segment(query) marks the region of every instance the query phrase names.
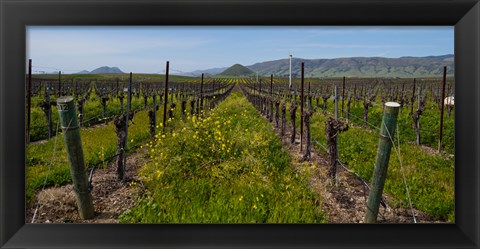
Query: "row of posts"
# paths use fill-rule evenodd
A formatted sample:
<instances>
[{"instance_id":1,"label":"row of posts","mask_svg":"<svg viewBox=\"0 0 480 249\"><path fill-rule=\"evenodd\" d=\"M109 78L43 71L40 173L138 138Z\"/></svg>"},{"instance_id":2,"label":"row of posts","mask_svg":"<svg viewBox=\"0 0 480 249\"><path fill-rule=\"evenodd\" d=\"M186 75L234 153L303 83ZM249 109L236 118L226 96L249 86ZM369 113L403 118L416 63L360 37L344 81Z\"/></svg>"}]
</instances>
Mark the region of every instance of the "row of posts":
<instances>
[{"instance_id":1,"label":"row of posts","mask_svg":"<svg viewBox=\"0 0 480 249\"><path fill-rule=\"evenodd\" d=\"M29 59L28 75L26 103L27 109L27 117L25 135L26 144L30 142L31 107L32 69L32 60ZM443 133L443 122L445 99L446 73L446 68L444 66L443 72L441 106L440 121L438 135L438 151L441 152ZM55 105L56 103L50 101L49 96L49 88L47 85L46 99L40 104L45 113L47 118L48 138L50 139L52 135L51 110L51 106ZM414 115L414 126L416 134L416 142L418 146L420 143L420 135L419 120L422 110L420 106L421 101L419 98L419 109L418 114L413 112L413 105L411 106L412 110L411 111ZM344 113L345 87L345 77L343 77L342 98L342 113ZM59 93L61 93L61 71L59 71L58 78L58 85ZM202 76L202 88L200 101L203 102L203 73ZM414 81L412 100L415 95L415 78ZM303 136L303 118L301 121L301 133ZM302 103L301 108L302 110L304 105L303 102L304 98L301 97ZM197 103L197 111L199 105L203 107L203 103ZM336 117L338 114L338 106L336 109ZM302 86L302 96L303 96L303 84ZM80 110L80 105L84 102L78 104ZM105 105L104 107L104 117L105 115ZM80 124L83 122L80 119ZM117 89L118 87L118 81L117 83ZM122 103L123 98L121 98Z\"/></svg>"},{"instance_id":2,"label":"row of posts","mask_svg":"<svg viewBox=\"0 0 480 249\"><path fill-rule=\"evenodd\" d=\"M375 223L377 219L379 207L387 173L390 156L399 111L401 104L394 102L385 103L380 132L380 136L377 153L375 166L368 198L365 219L365 223ZM338 161L338 152L337 148L338 138L338 133L346 129L338 120L338 98L337 87L335 84L335 119L329 118L326 125L327 141L329 137L335 137L329 151L332 165L330 172L330 176L336 176L336 165ZM302 159L308 158L310 140L309 123L310 111L304 112L303 108L304 104L304 62L301 65L301 107L300 140L300 149L302 152L303 138L303 122L307 123L307 152ZM445 94L446 74L446 67L444 67L443 73L441 107L438 151L441 151ZM291 140L293 144L295 140L295 112L296 108L294 100L291 107L292 128L293 128ZM343 82L342 95L344 100L345 88L345 77L343 77ZM273 92L271 89L269 98L273 99ZM329 136L329 130L333 132L334 136ZM344 107L344 101L342 102L342 114ZM271 77L271 85L273 81L273 74ZM259 96L261 93L261 80L260 83L260 91ZM283 135L283 126L282 128L282 137Z\"/></svg>"},{"instance_id":3,"label":"row of posts","mask_svg":"<svg viewBox=\"0 0 480 249\"><path fill-rule=\"evenodd\" d=\"M69 96L64 96L57 99L57 104L60 122L63 132L68 158L80 216L83 219L89 219L94 217L92 197L88 187L88 180L86 174L79 125L77 119L73 97ZM376 222L381 197L387 172L390 155L400 104L393 102L387 102L385 105L380 134L376 163L373 175L372 184L369 194L365 222L370 223ZM309 116L311 115L309 110L305 116L303 112L304 100L304 63L302 63L301 84L301 115L300 133L301 138L300 147L302 151L303 139L303 119L309 125ZM132 73L130 73L128 103L125 118L125 136L122 151L127 147L128 127L128 122L130 118L131 98ZM167 60L166 69L166 75L164 113L163 127L165 128L168 96L168 81L169 63ZM335 120L338 120L338 105L337 88L335 85ZM126 157L123 155L123 169L118 169L120 178L124 179L125 174ZM309 153L310 132L307 133L307 150ZM273 79L272 74L270 85L270 94L273 95L272 87ZM331 153L330 157L335 159L335 166L337 162L337 154L333 155ZM203 74L202 76L202 92L203 90ZM339 136L335 136L335 144L338 137ZM443 81L445 82L445 69ZM30 91L28 91L28 99L30 96ZM443 101L442 103L442 115L443 113ZM292 123L294 128L296 124ZM273 107L269 110L273 111Z\"/></svg>"},{"instance_id":4,"label":"row of posts","mask_svg":"<svg viewBox=\"0 0 480 249\"><path fill-rule=\"evenodd\" d=\"M393 102L387 102L385 106L381 129L375 166L367 204L365 219L365 223L375 223L377 219L379 207L386 177L390 155L400 104ZM338 153L337 146L338 133L347 129L349 127L344 125L338 119L338 94L337 87L335 84L335 118L328 118L326 125L326 130L327 140L331 139L329 152L330 154L331 167L329 173L332 177L336 178L336 166L338 162ZM300 112L301 116L300 125L300 150L303 151L303 127L305 122L307 132L306 137L307 141L306 146L306 152L303 157L303 160L310 159L310 118L312 114L310 108L304 113L304 62L301 65L301 73ZM259 82L259 93L255 95L255 87L253 87L253 96L248 91L244 91L251 102L260 103L257 107L263 112L263 101L261 94L261 79ZM294 101L291 106L292 130L292 143L295 142L295 114L296 107ZM273 75L271 75L270 86L270 107L269 121L272 121L273 111L272 102L273 104L273 93L272 89ZM343 86L342 95L344 95L345 83L345 78L343 78ZM282 107L282 117L286 110ZM275 116L278 116L278 107ZM342 111L344 107L342 100ZM330 132L334 135L329 136Z\"/></svg>"},{"instance_id":5,"label":"row of posts","mask_svg":"<svg viewBox=\"0 0 480 249\"><path fill-rule=\"evenodd\" d=\"M95 215L93 205L92 196L90 192L88 178L87 178L83 152L79 124L77 118L73 96L62 96L57 99L56 104L58 108L60 125L63 131L63 136L66 146L67 155L70 167L70 170L80 218L85 219L92 219ZM128 85L128 94L126 112L114 121L117 132L117 175L122 180L126 180L126 161L125 148L127 148L128 139L128 123L133 117L133 112L131 112L132 86L132 73L130 73ZM163 126L165 129L167 116L168 94L169 61L167 61L166 65L164 107ZM212 102L220 101L225 98L232 90L234 86L230 86L224 93L220 94L218 99ZM203 106L203 75L202 73L201 90L201 100L200 105ZM156 101L154 96L154 113L156 110ZM154 114L153 119L156 120L156 115Z\"/></svg>"}]
</instances>

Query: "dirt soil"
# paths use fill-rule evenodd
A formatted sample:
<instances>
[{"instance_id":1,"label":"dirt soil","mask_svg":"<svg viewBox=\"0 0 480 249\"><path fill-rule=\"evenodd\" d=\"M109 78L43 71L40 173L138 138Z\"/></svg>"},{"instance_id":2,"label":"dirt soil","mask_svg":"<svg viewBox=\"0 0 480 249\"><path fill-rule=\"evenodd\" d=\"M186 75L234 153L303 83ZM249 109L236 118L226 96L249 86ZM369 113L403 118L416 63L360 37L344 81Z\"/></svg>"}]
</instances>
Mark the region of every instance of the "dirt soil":
<instances>
[{"instance_id":1,"label":"dirt soil","mask_svg":"<svg viewBox=\"0 0 480 249\"><path fill-rule=\"evenodd\" d=\"M292 164L298 171L305 170L305 164L313 168L313 173L310 181L312 189L324 200L319 207L326 212L328 217L329 223L363 223L366 211L369 190L359 178L347 171L340 165L337 166L337 184L334 184L332 180L328 177L328 156L323 153L319 153L312 145L311 159L302 163L303 152L300 152L300 133L298 132L296 136L296 142L292 145L290 141L292 131L289 123L286 124L285 135L281 137L281 129L275 127L275 120L272 124L283 144L288 150L292 157ZM387 202L392 198L384 192L383 197L386 203L386 208L380 205L377 223L414 223L412 212L411 208L397 208L392 206ZM413 209L417 223L445 223L445 221L435 220L419 210ZM306 145L306 139L304 139L303 151L305 151ZM281 126L281 118L278 125ZM315 143L313 139L311 143Z\"/></svg>"},{"instance_id":2,"label":"dirt soil","mask_svg":"<svg viewBox=\"0 0 480 249\"><path fill-rule=\"evenodd\" d=\"M144 163L146 156L145 150L140 150L127 157L127 176L128 180L126 182L118 181L116 173L116 166L113 162L104 169L96 169L93 174L92 181L93 188L92 193L94 209L96 214L94 219L84 220L80 219L77 208L72 184L58 187L50 187L36 193L36 202L27 208L26 219L26 223L32 223L32 218L38 203L38 208L34 223L118 223L118 218L120 214L134 206L142 194L144 190L141 184L138 180L137 171L140 166Z\"/></svg>"}]
</instances>

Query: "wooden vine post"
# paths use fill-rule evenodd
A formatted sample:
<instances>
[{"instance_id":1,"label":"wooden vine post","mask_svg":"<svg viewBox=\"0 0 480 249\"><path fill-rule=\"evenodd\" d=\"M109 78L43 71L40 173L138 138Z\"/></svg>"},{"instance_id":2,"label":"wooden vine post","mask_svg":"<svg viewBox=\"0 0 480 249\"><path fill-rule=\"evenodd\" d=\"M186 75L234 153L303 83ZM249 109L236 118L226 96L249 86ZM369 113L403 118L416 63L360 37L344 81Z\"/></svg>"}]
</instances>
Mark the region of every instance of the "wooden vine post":
<instances>
[{"instance_id":1,"label":"wooden vine post","mask_svg":"<svg viewBox=\"0 0 480 249\"><path fill-rule=\"evenodd\" d=\"M351 108L351 104L354 97L351 91L349 91L347 103L347 109L345 115L346 113L346 120L348 123L349 119L349 115Z\"/></svg>"},{"instance_id":2,"label":"wooden vine post","mask_svg":"<svg viewBox=\"0 0 480 249\"><path fill-rule=\"evenodd\" d=\"M278 99L276 99L274 100L275 108L275 127L278 128L279 126L279 109L280 103Z\"/></svg>"},{"instance_id":3,"label":"wooden vine post","mask_svg":"<svg viewBox=\"0 0 480 249\"><path fill-rule=\"evenodd\" d=\"M255 85L256 87L256 83L254 80L252 89L253 93L253 104L256 109L257 105L256 103L257 101L256 94L256 90Z\"/></svg>"},{"instance_id":4,"label":"wooden vine post","mask_svg":"<svg viewBox=\"0 0 480 249\"><path fill-rule=\"evenodd\" d=\"M31 84L32 77L32 59L29 59L28 75L27 96L27 117L26 136L26 143L28 144L30 141L30 134L31 114L31 99L32 83Z\"/></svg>"},{"instance_id":5,"label":"wooden vine post","mask_svg":"<svg viewBox=\"0 0 480 249\"><path fill-rule=\"evenodd\" d=\"M185 119L186 117L186 111L187 101L184 99L182 99L181 104L181 108L182 118Z\"/></svg>"},{"instance_id":6,"label":"wooden vine post","mask_svg":"<svg viewBox=\"0 0 480 249\"><path fill-rule=\"evenodd\" d=\"M156 92L154 89L152 99L153 97L153 109L149 110L148 113L148 114L150 121L149 125L150 129L151 136L154 137L156 132L156 113L158 110L158 109L156 101Z\"/></svg>"},{"instance_id":7,"label":"wooden vine post","mask_svg":"<svg viewBox=\"0 0 480 249\"><path fill-rule=\"evenodd\" d=\"M269 108L270 106L269 115L269 122L272 122L273 120L273 74L271 74L270 87L270 95Z\"/></svg>"},{"instance_id":8,"label":"wooden vine post","mask_svg":"<svg viewBox=\"0 0 480 249\"><path fill-rule=\"evenodd\" d=\"M344 111L345 97L345 76L343 77L342 92L342 109L341 114L342 112L342 117L346 117L343 115L345 115Z\"/></svg>"},{"instance_id":9,"label":"wooden vine post","mask_svg":"<svg viewBox=\"0 0 480 249\"><path fill-rule=\"evenodd\" d=\"M123 181L126 180L126 150L128 142L128 121L133 118L133 114L131 114L132 85L132 73L130 72L128 87L127 105L125 114L120 116L115 122L117 137L117 154L120 154L117 158L117 175L118 179Z\"/></svg>"},{"instance_id":10,"label":"wooden vine post","mask_svg":"<svg viewBox=\"0 0 480 249\"><path fill-rule=\"evenodd\" d=\"M281 106L281 136L283 137L285 135L286 121L286 105L284 101Z\"/></svg>"},{"instance_id":11,"label":"wooden vine post","mask_svg":"<svg viewBox=\"0 0 480 249\"><path fill-rule=\"evenodd\" d=\"M61 87L61 71L59 71L58 74L58 96L62 96Z\"/></svg>"},{"instance_id":12,"label":"wooden vine post","mask_svg":"<svg viewBox=\"0 0 480 249\"><path fill-rule=\"evenodd\" d=\"M290 116L292 125L291 140L291 144L294 144L296 139L295 140L296 134L296 127L295 122L297 106L295 105L295 101L290 107Z\"/></svg>"},{"instance_id":13,"label":"wooden vine post","mask_svg":"<svg viewBox=\"0 0 480 249\"><path fill-rule=\"evenodd\" d=\"M70 170L76 198L79 214L82 219L89 219L93 218L95 214L94 211L92 197L89 188L88 179L86 173L81 138L73 98L72 96L67 96L57 98L57 104L61 126L63 131L63 135L66 146L67 156L70 166Z\"/></svg>"},{"instance_id":14,"label":"wooden vine post","mask_svg":"<svg viewBox=\"0 0 480 249\"><path fill-rule=\"evenodd\" d=\"M194 98L190 100L190 116L193 116L195 112L195 102L196 102Z\"/></svg>"},{"instance_id":15,"label":"wooden vine post","mask_svg":"<svg viewBox=\"0 0 480 249\"><path fill-rule=\"evenodd\" d=\"M154 122L153 130L154 135L156 132L156 128L157 118L156 114L159 108L158 109L157 100L157 94L156 90L154 90L153 95L153 110L154 108L153 117L153 124Z\"/></svg>"},{"instance_id":16,"label":"wooden vine post","mask_svg":"<svg viewBox=\"0 0 480 249\"><path fill-rule=\"evenodd\" d=\"M444 65L443 72L442 93L441 104L440 122L439 129L439 133L438 148L438 152L440 152L441 151L443 130L443 119L444 115L445 99L445 91L446 77L446 73L447 69Z\"/></svg>"},{"instance_id":17,"label":"wooden vine post","mask_svg":"<svg viewBox=\"0 0 480 249\"><path fill-rule=\"evenodd\" d=\"M204 80L204 73L202 73L201 79L200 96L200 111L204 111L204 96L203 92ZM193 109L193 106L192 107Z\"/></svg>"},{"instance_id":18,"label":"wooden vine post","mask_svg":"<svg viewBox=\"0 0 480 249\"><path fill-rule=\"evenodd\" d=\"M260 78L259 83L259 96L258 94L259 102L259 109L262 114L264 114L263 109L262 91L262 81Z\"/></svg>"},{"instance_id":19,"label":"wooden vine post","mask_svg":"<svg viewBox=\"0 0 480 249\"><path fill-rule=\"evenodd\" d=\"M303 149L303 128L304 122L303 124L304 108L304 62L302 62L301 65L301 97L300 118L300 151L304 150Z\"/></svg>"},{"instance_id":20,"label":"wooden vine post","mask_svg":"<svg viewBox=\"0 0 480 249\"><path fill-rule=\"evenodd\" d=\"M393 139L397 123L397 119L400 107L400 104L395 102L387 102L385 105L385 110L383 115L379 142L375 167L367 204L367 208L365 218L365 223L376 223L378 212L380 202L387 173L388 166Z\"/></svg>"},{"instance_id":21,"label":"wooden vine post","mask_svg":"<svg viewBox=\"0 0 480 249\"><path fill-rule=\"evenodd\" d=\"M309 80L308 84L308 88L307 99L308 100L307 105L308 110L310 111L312 107L312 102L311 87L311 83Z\"/></svg>"},{"instance_id":22,"label":"wooden vine post","mask_svg":"<svg viewBox=\"0 0 480 249\"><path fill-rule=\"evenodd\" d=\"M165 81L164 98L164 105L163 122L163 132L165 132L166 122L167 109L168 101L168 83L169 65L169 61L167 61L166 64L166 70Z\"/></svg>"},{"instance_id":23,"label":"wooden vine post","mask_svg":"<svg viewBox=\"0 0 480 249\"><path fill-rule=\"evenodd\" d=\"M326 114L328 107L328 99L331 97L331 93L330 95L328 84L324 89L322 93L321 97L323 101L323 114Z\"/></svg>"},{"instance_id":24,"label":"wooden vine post","mask_svg":"<svg viewBox=\"0 0 480 249\"><path fill-rule=\"evenodd\" d=\"M411 102L411 107L410 114L413 114L413 108L415 100L415 96L416 82L416 78L414 78L412 92L412 96L410 100Z\"/></svg>"}]
</instances>

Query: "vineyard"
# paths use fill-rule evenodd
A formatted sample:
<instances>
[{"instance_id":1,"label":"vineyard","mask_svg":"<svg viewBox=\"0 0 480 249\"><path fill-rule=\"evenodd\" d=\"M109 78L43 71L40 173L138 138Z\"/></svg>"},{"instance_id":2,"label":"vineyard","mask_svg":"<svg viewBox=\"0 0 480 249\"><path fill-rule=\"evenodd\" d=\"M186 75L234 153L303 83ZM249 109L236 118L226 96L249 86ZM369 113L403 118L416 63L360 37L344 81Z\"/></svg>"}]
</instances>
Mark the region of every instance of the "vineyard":
<instances>
[{"instance_id":1,"label":"vineyard","mask_svg":"<svg viewBox=\"0 0 480 249\"><path fill-rule=\"evenodd\" d=\"M290 83L288 78L266 77L224 78L168 76L168 62L166 75L133 74L109 75L27 75L26 179L27 222L37 223L54 222L106 222L100 218L110 211L114 213L107 222L142 223L362 223L366 212L368 195L373 185L378 147L387 101L400 104L394 135L389 137L392 146L377 222L394 223L409 223L454 222L454 133L455 112L453 102L455 86L452 78L347 78L297 78ZM61 124L61 105L66 96L72 96L84 160L85 191L80 191L78 183L72 180L71 158L66 136L71 129ZM82 194L90 196L95 215L87 219L76 208Z\"/></svg>"}]
</instances>

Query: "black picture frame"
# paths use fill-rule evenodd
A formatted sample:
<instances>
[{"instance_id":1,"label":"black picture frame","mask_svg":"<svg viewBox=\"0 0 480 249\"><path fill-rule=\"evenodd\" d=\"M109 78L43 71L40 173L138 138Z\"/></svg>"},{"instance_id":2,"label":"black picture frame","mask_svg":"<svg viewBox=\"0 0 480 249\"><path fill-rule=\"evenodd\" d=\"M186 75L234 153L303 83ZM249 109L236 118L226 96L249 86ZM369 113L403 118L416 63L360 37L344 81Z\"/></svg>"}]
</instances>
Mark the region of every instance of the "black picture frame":
<instances>
[{"instance_id":1,"label":"black picture frame","mask_svg":"<svg viewBox=\"0 0 480 249\"><path fill-rule=\"evenodd\" d=\"M0 0L0 71L0 139L0 248L171 248L195 247L210 248L443 248L479 248L479 210L479 130L480 18L480 5L478 0L387 0L381 1L345 0L329 1L287 0L170 0L154 1L112 0L90 1L66 0L32 0L24 1ZM373 224L369 225L335 224L317 225L309 224L281 225L277 224L243 225L212 224L208 225L177 225L59 224L25 224L25 143L24 135L26 47L26 29L27 25L275 25L450 25L455 26L455 79L456 83L455 152L455 224Z\"/></svg>"}]
</instances>

